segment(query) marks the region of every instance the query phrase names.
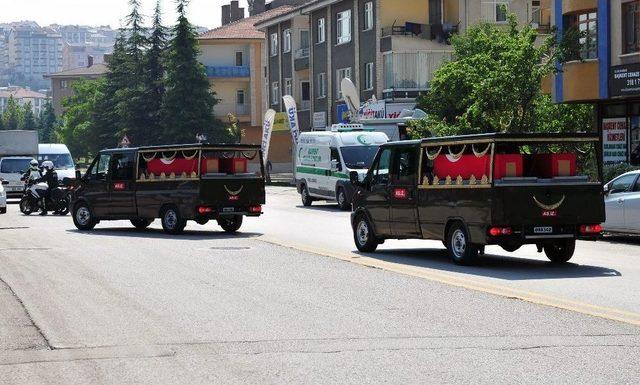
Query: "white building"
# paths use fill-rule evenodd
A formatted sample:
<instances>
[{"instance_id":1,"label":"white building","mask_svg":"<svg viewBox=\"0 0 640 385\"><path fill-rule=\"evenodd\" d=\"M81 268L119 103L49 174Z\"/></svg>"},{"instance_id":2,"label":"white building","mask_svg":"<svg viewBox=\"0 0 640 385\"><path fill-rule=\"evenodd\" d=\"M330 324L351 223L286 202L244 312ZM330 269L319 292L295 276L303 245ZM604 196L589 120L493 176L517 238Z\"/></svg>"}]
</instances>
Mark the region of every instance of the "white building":
<instances>
[{"instance_id":1,"label":"white building","mask_svg":"<svg viewBox=\"0 0 640 385\"><path fill-rule=\"evenodd\" d=\"M0 114L3 114L7 107L10 97L14 99L19 106L23 106L29 102L31 102L33 114L39 116L44 109L49 99L45 94L18 87L12 86L10 87L0 87Z\"/></svg>"},{"instance_id":2,"label":"white building","mask_svg":"<svg viewBox=\"0 0 640 385\"><path fill-rule=\"evenodd\" d=\"M42 28L29 24L13 26L8 38L8 53L10 80L13 84L23 84L35 89L47 88L49 83L43 76L50 73L54 73L62 70L63 54L63 40L61 34L50 28Z\"/></svg>"}]
</instances>

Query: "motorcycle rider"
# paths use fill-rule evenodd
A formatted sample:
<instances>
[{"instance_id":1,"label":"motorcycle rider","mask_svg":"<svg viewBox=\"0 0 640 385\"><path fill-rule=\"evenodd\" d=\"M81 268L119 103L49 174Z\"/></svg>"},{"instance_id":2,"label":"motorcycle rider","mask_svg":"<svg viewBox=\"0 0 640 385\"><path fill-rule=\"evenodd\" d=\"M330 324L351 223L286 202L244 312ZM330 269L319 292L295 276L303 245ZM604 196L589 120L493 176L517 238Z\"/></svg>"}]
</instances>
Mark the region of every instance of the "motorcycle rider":
<instances>
[{"instance_id":1,"label":"motorcycle rider","mask_svg":"<svg viewBox=\"0 0 640 385\"><path fill-rule=\"evenodd\" d=\"M42 178L42 172L40 168L39 169L39 164L37 160L33 159L30 162L30 167L25 173L22 178L27 184L32 184L37 180L41 178Z\"/></svg>"},{"instance_id":2,"label":"motorcycle rider","mask_svg":"<svg viewBox=\"0 0 640 385\"><path fill-rule=\"evenodd\" d=\"M45 194L41 200L41 211L40 215L47 215L46 202L47 199L51 199L51 193L54 189L59 187L59 180L52 161L46 161L42 164L45 171L44 175L35 182L39 183L42 182L47 183L48 186Z\"/></svg>"}]
</instances>

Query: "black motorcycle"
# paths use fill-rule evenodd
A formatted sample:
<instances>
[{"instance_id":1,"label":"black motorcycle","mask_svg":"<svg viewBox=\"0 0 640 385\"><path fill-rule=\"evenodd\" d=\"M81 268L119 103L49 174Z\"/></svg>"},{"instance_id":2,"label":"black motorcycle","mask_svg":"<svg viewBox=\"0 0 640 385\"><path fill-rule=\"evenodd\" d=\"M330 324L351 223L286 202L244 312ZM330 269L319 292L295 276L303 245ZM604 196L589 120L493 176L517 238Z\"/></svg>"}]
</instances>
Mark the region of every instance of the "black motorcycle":
<instances>
[{"instance_id":1,"label":"black motorcycle","mask_svg":"<svg viewBox=\"0 0 640 385\"><path fill-rule=\"evenodd\" d=\"M36 184L27 184L22 198L19 205L21 212L25 215L29 215L42 209L41 204L42 198L46 196L47 191L47 187L46 183L40 183ZM64 216L69 213L70 193L67 188L63 187L53 188L49 197L47 198L45 203L47 212L54 212L52 214Z\"/></svg>"}]
</instances>

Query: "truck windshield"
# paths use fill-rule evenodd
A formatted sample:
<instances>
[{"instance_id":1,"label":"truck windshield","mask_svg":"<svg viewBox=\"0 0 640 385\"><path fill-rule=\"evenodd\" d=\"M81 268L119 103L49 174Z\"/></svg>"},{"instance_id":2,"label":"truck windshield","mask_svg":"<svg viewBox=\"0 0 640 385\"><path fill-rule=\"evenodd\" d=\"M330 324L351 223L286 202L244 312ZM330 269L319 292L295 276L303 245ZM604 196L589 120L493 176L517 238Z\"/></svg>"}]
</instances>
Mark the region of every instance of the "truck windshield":
<instances>
[{"instance_id":1,"label":"truck windshield","mask_svg":"<svg viewBox=\"0 0 640 385\"><path fill-rule=\"evenodd\" d=\"M378 150L378 146L346 146L341 148L342 157L346 166L350 169L369 169Z\"/></svg>"},{"instance_id":2,"label":"truck windshield","mask_svg":"<svg viewBox=\"0 0 640 385\"><path fill-rule=\"evenodd\" d=\"M44 161L49 160L53 162L55 168L59 170L74 169L75 167L73 160L70 154L38 154L38 160L41 164Z\"/></svg>"},{"instance_id":3,"label":"truck windshield","mask_svg":"<svg viewBox=\"0 0 640 385\"><path fill-rule=\"evenodd\" d=\"M2 159L0 166L0 172L3 173L13 174L22 173L26 172L30 165L31 159L27 158L22 159Z\"/></svg>"}]
</instances>

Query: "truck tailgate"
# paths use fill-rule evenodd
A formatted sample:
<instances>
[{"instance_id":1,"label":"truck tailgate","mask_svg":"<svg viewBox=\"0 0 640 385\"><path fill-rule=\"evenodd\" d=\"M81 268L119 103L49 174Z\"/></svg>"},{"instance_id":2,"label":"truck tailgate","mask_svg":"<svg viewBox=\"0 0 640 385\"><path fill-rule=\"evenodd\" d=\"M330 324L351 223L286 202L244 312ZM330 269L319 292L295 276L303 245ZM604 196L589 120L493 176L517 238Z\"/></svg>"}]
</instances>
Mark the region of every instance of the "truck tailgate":
<instances>
[{"instance_id":1,"label":"truck tailgate","mask_svg":"<svg viewBox=\"0 0 640 385\"><path fill-rule=\"evenodd\" d=\"M200 199L202 203L216 207L243 207L253 205L261 205L265 203L265 183L263 179L259 177L245 177L239 178L220 176L203 176L200 186Z\"/></svg>"}]
</instances>

